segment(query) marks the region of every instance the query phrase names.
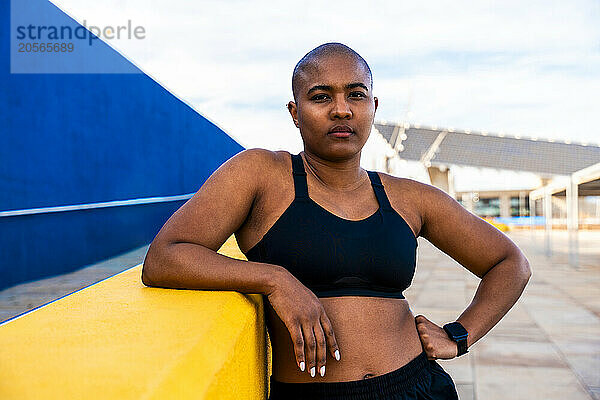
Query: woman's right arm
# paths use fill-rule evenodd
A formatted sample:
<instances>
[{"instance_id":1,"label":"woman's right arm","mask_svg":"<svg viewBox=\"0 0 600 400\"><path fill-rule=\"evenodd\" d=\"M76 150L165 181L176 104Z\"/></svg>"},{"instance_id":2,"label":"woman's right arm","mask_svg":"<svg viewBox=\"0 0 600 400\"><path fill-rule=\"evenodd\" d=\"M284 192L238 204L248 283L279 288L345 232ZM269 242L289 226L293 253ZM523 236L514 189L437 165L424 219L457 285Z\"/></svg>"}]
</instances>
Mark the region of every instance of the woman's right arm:
<instances>
[{"instance_id":1,"label":"woman's right arm","mask_svg":"<svg viewBox=\"0 0 600 400\"><path fill-rule=\"evenodd\" d=\"M215 290L232 290L244 293L257 293L266 295L269 302L289 331L294 347L297 365L303 371L314 373L316 368L324 373L327 347L335 358L339 360L339 350L331 323L319 299L305 286L283 267L271 264L239 260L216 253L228 238L241 227L251 211L253 204L262 193L268 175L267 171L273 164L273 153L263 149L247 149L230 158L211 175L194 196L176 211L166 222L150 245L143 265L142 280L145 285L158 287Z\"/></svg>"},{"instance_id":2,"label":"woman's right arm","mask_svg":"<svg viewBox=\"0 0 600 400\"><path fill-rule=\"evenodd\" d=\"M253 203L260 194L262 186L261 177L268 166L272 156L268 150L258 149L249 149L236 154L220 166L206 181L197 192L168 219L151 244L145 258L142 273L142 280L145 285L158 287L215 290L233 290L245 293L258 293L267 295L273 291L276 278L286 272L282 267L270 264L238 260L217 253L218 248L245 222Z\"/></svg>"}]
</instances>

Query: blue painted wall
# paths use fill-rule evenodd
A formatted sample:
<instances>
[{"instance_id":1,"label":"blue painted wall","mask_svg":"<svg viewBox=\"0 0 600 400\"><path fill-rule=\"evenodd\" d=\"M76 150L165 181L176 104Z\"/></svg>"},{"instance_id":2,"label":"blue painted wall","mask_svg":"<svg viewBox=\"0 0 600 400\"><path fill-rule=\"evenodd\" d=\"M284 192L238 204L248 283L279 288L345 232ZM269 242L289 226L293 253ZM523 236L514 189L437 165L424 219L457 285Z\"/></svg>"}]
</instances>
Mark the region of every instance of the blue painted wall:
<instances>
[{"instance_id":1,"label":"blue painted wall","mask_svg":"<svg viewBox=\"0 0 600 400\"><path fill-rule=\"evenodd\" d=\"M67 205L160 196L168 196L195 192L215 169L243 147L209 121L172 95L143 73L110 73L16 74L10 72L10 10L8 1L0 1L0 149L0 211ZM184 201L150 205L141 205L24 216L0 217L0 288L26 281L70 271L150 242L167 219ZM75 22L50 3L40 0L40 6L54 18ZM132 69L136 68L105 45L98 48L98 58L108 54Z\"/></svg>"}]
</instances>

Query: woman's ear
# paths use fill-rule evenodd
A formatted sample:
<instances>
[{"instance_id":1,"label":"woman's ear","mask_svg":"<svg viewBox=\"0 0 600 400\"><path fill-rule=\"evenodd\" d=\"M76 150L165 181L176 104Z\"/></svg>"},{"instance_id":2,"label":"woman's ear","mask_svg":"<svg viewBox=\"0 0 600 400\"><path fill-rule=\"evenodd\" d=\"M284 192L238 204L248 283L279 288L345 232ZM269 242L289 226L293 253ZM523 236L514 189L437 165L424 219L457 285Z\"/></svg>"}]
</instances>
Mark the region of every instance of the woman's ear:
<instances>
[{"instance_id":1,"label":"woman's ear","mask_svg":"<svg viewBox=\"0 0 600 400\"><path fill-rule=\"evenodd\" d=\"M289 112L292 117L294 123L297 128L299 128L298 120L297 115L297 108L296 104L292 101L291 101L287 103L287 107Z\"/></svg>"},{"instance_id":2,"label":"woman's ear","mask_svg":"<svg viewBox=\"0 0 600 400\"><path fill-rule=\"evenodd\" d=\"M375 111L377 110L378 106L378 99L379 98L375 97L374 98Z\"/></svg>"}]
</instances>

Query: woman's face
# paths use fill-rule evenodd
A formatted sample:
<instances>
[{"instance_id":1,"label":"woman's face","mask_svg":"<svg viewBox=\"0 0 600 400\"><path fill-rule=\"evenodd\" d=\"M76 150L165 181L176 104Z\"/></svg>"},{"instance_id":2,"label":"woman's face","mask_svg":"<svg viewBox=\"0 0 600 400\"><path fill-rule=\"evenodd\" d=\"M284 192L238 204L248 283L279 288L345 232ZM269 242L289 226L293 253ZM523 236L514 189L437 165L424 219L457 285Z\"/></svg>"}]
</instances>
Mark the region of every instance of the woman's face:
<instances>
[{"instance_id":1,"label":"woman's face","mask_svg":"<svg viewBox=\"0 0 600 400\"><path fill-rule=\"evenodd\" d=\"M377 98L373 97L368 72L354 57L343 55L333 55L322 57L311 63L301 73L296 98L297 104L291 101L287 105L295 124L299 128L306 148L315 154L327 159L346 158L360 152L369 136L378 104ZM348 131L334 134L333 130Z\"/></svg>"}]
</instances>

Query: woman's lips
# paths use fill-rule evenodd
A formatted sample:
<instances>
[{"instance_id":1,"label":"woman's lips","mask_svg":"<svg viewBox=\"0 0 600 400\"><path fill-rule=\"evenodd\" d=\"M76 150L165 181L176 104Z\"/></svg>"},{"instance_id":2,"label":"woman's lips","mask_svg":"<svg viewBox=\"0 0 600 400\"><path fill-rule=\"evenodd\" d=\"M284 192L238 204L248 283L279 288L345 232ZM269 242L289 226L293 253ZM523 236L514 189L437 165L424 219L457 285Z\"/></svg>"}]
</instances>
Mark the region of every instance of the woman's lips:
<instances>
[{"instance_id":1,"label":"woman's lips","mask_svg":"<svg viewBox=\"0 0 600 400\"><path fill-rule=\"evenodd\" d=\"M349 137L352 133L353 132L347 131L333 131L335 132L330 132L329 135L340 138L345 138Z\"/></svg>"},{"instance_id":2,"label":"woman's lips","mask_svg":"<svg viewBox=\"0 0 600 400\"><path fill-rule=\"evenodd\" d=\"M341 125L336 125L332 127L329 131L329 134L335 137L342 138L346 138L350 136L353 132L353 129L349 126L345 124L339 124Z\"/></svg>"}]
</instances>

